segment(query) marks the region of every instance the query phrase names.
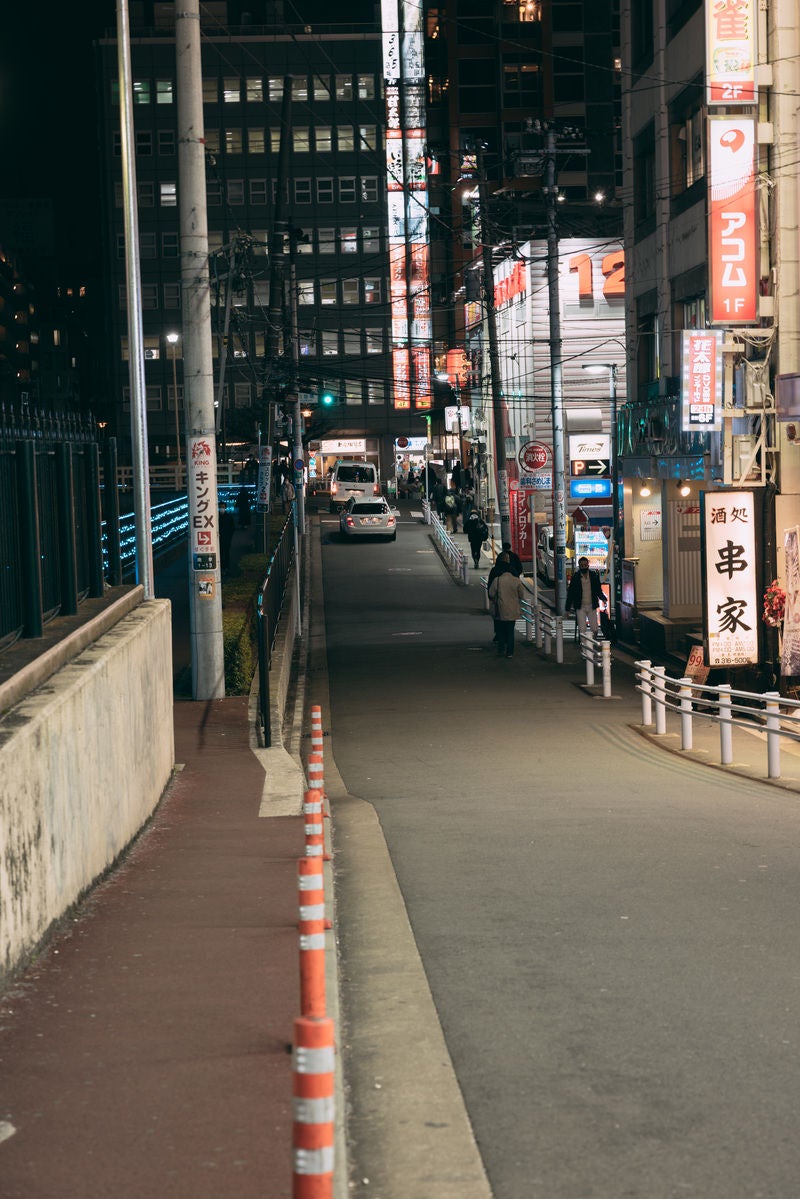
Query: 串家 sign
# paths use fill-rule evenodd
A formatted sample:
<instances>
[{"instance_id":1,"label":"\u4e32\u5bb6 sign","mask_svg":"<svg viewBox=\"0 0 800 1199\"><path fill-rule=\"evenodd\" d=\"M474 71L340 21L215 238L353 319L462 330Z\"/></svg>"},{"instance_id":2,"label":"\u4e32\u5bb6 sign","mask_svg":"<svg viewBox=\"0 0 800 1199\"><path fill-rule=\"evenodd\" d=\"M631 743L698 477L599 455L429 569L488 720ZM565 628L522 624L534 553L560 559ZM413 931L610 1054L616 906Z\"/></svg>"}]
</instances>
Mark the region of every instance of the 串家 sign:
<instances>
[{"instance_id":1,"label":"\u4e32\u5bb6 sign","mask_svg":"<svg viewBox=\"0 0 800 1199\"><path fill-rule=\"evenodd\" d=\"M701 493L705 588L704 603L704 631L707 650L705 661L709 667L733 667L758 662L758 632L759 610L756 583L755 517L753 493L745 491Z\"/></svg>"}]
</instances>

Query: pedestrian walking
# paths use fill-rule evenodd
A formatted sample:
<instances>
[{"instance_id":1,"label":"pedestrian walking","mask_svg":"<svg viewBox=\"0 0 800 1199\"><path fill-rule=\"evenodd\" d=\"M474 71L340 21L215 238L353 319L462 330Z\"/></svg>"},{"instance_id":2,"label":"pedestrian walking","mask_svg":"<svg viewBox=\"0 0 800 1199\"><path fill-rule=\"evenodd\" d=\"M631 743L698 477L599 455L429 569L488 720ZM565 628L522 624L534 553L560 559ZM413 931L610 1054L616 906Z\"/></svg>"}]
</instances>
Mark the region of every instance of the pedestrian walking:
<instances>
[{"instance_id":1,"label":"pedestrian walking","mask_svg":"<svg viewBox=\"0 0 800 1199\"><path fill-rule=\"evenodd\" d=\"M446 489L442 481L437 477L432 487L430 494L431 501L435 507L438 516L444 523L446 516L445 503Z\"/></svg>"},{"instance_id":2,"label":"pedestrian walking","mask_svg":"<svg viewBox=\"0 0 800 1199\"><path fill-rule=\"evenodd\" d=\"M489 598L494 602L497 637L497 654L510 659L514 655L514 635L515 623L522 616L521 602L526 590L520 578L512 572L506 550L501 556L501 560L505 560L508 568L497 574L488 589Z\"/></svg>"},{"instance_id":3,"label":"pedestrian walking","mask_svg":"<svg viewBox=\"0 0 800 1199\"><path fill-rule=\"evenodd\" d=\"M586 620L594 636L598 635L598 608L605 602L602 589L599 572L595 570L590 570L588 557L581 557L578 562L579 570L572 575L566 597L566 611L575 610L579 629L585 628Z\"/></svg>"},{"instance_id":4,"label":"pedestrian walking","mask_svg":"<svg viewBox=\"0 0 800 1199\"><path fill-rule=\"evenodd\" d=\"M291 478L287 476L284 480L281 489L282 512L286 514L287 508L290 508L295 498L295 488Z\"/></svg>"},{"instance_id":5,"label":"pedestrian walking","mask_svg":"<svg viewBox=\"0 0 800 1199\"><path fill-rule=\"evenodd\" d=\"M465 520L464 529L469 542L471 555L476 569L480 567L480 560L481 548L489 533L488 526L478 510L474 508Z\"/></svg>"},{"instance_id":6,"label":"pedestrian walking","mask_svg":"<svg viewBox=\"0 0 800 1199\"><path fill-rule=\"evenodd\" d=\"M461 505L458 495L454 487L452 487L446 492L444 500L444 509L449 531L453 534L458 533L458 519Z\"/></svg>"}]
</instances>

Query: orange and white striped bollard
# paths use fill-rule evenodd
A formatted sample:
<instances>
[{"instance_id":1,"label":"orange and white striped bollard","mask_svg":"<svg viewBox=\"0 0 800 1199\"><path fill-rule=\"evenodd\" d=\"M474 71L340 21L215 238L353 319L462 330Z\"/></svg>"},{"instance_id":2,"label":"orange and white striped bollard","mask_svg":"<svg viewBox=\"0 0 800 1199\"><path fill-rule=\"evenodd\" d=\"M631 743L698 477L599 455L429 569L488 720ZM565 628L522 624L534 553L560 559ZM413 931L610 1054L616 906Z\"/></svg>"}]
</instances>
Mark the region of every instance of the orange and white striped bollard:
<instances>
[{"instance_id":1,"label":"orange and white striped bollard","mask_svg":"<svg viewBox=\"0 0 800 1199\"><path fill-rule=\"evenodd\" d=\"M324 796L324 767L322 753L313 753L309 755L307 766L308 789L317 790Z\"/></svg>"},{"instance_id":2,"label":"orange and white striped bollard","mask_svg":"<svg viewBox=\"0 0 800 1199\"><path fill-rule=\"evenodd\" d=\"M334 1142L334 1064L334 1024L330 1018L313 1019L300 1016L294 1023L293 1102L293 1199L333 1199Z\"/></svg>"},{"instance_id":3,"label":"orange and white striped bollard","mask_svg":"<svg viewBox=\"0 0 800 1199\"><path fill-rule=\"evenodd\" d=\"M325 946L325 926L323 878L321 863L313 858L298 859L299 936L300 994L300 1009L303 1016L311 1018L320 1018L326 1015Z\"/></svg>"},{"instance_id":4,"label":"orange and white striped bollard","mask_svg":"<svg viewBox=\"0 0 800 1199\"><path fill-rule=\"evenodd\" d=\"M323 755L323 736L321 706L317 705L312 705L311 710L311 752Z\"/></svg>"}]
</instances>

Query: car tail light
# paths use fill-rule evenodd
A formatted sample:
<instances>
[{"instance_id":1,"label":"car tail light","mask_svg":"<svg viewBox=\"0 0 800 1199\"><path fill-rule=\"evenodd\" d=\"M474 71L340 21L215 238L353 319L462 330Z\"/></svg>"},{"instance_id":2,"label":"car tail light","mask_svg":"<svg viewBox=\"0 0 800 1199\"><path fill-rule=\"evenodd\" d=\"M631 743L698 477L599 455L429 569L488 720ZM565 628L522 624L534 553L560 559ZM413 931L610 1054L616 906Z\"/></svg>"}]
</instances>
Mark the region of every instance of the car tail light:
<instances>
[{"instance_id":1,"label":"car tail light","mask_svg":"<svg viewBox=\"0 0 800 1199\"><path fill-rule=\"evenodd\" d=\"M392 515L390 515L387 520L387 522L388 526L392 526L395 525L396 521L395 517Z\"/></svg>"},{"instance_id":2,"label":"car tail light","mask_svg":"<svg viewBox=\"0 0 800 1199\"><path fill-rule=\"evenodd\" d=\"M331 495L335 495L338 489L337 486L336 482L332 481L330 491L331 491Z\"/></svg>"},{"instance_id":3,"label":"car tail light","mask_svg":"<svg viewBox=\"0 0 800 1199\"><path fill-rule=\"evenodd\" d=\"M348 515L345 522L348 527L354 527L355 523L352 516Z\"/></svg>"},{"instance_id":4,"label":"car tail light","mask_svg":"<svg viewBox=\"0 0 800 1199\"><path fill-rule=\"evenodd\" d=\"M373 486L373 494L377 496L378 495L380 494L380 488L379 484L375 483Z\"/></svg>"}]
</instances>

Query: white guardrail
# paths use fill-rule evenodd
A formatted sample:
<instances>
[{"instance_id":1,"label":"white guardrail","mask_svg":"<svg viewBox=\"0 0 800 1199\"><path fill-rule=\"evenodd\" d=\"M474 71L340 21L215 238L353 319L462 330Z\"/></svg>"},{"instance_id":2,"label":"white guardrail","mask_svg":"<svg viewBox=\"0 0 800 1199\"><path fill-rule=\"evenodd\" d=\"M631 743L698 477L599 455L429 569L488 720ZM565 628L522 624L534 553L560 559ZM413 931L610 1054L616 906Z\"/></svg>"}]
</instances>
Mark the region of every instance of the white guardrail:
<instances>
[{"instance_id":1,"label":"white guardrail","mask_svg":"<svg viewBox=\"0 0 800 1199\"><path fill-rule=\"evenodd\" d=\"M729 766L733 760L732 730L735 725L753 730L754 726L766 731L767 777L774 780L781 777L780 755L782 738L800 742L800 701L788 699L775 692L758 693L736 690L726 683L713 686L701 684L688 677L677 679L666 676L664 666L653 666L649 660L636 661L636 685L642 696L642 724L655 724L656 735L666 734L666 713L668 709L679 714L681 730L681 750L691 750L693 745L692 719L696 703L701 716L718 722L720 737L720 763Z\"/></svg>"},{"instance_id":2,"label":"white guardrail","mask_svg":"<svg viewBox=\"0 0 800 1199\"><path fill-rule=\"evenodd\" d=\"M438 515L433 512L429 503L423 499L423 514L425 522L430 525L435 544L441 555L458 581L466 585L468 581L468 561L467 556L458 546L448 533Z\"/></svg>"}]
</instances>

